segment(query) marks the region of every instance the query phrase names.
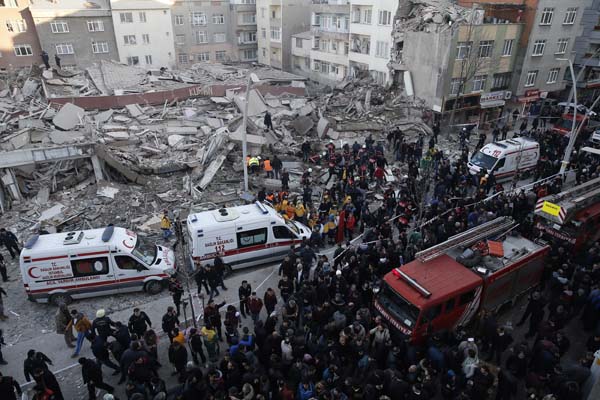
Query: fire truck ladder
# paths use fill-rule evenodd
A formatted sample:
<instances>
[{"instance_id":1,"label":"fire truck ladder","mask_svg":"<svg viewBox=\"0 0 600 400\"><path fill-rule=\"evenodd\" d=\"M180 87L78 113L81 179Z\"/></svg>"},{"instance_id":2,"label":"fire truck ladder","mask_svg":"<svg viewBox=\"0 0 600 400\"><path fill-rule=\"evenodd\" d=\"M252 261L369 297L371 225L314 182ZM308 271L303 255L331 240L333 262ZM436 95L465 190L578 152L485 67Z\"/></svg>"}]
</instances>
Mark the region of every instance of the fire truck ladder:
<instances>
[{"instance_id":1,"label":"fire truck ladder","mask_svg":"<svg viewBox=\"0 0 600 400\"><path fill-rule=\"evenodd\" d=\"M450 250L459 247L467 247L482 240L509 230L515 223L513 219L509 217L499 217L494 220L485 223L475 227L467 231L453 236L444 242L424 250L416 253L416 258L423 262L425 262L436 258Z\"/></svg>"},{"instance_id":2,"label":"fire truck ladder","mask_svg":"<svg viewBox=\"0 0 600 400\"><path fill-rule=\"evenodd\" d=\"M547 196L539 200L536 205L535 213L540 214L546 219L561 224L573 216L573 214L599 201L600 201L600 178L596 178L585 183L574 187L557 194ZM557 217L541 210L545 201L561 206L561 211Z\"/></svg>"}]
</instances>

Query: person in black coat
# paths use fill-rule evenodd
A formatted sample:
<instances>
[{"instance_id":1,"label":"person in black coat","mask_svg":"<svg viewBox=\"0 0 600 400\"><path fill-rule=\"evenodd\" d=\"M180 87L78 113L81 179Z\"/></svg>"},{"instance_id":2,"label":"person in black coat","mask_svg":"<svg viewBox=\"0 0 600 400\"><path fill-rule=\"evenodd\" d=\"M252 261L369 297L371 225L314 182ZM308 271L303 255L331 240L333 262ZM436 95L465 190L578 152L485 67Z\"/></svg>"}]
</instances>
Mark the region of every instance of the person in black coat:
<instances>
[{"instance_id":1,"label":"person in black coat","mask_svg":"<svg viewBox=\"0 0 600 400\"><path fill-rule=\"evenodd\" d=\"M177 374L179 374L179 381L182 382L185 380L185 368L187 363L188 357L186 348L177 341L173 341L170 346L168 351L168 355L170 363L173 364Z\"/></svg>"},{"instance_id":2,"label":"person in black coat","mask_svg":"<svg viewBox=\"0 0 600 400\"><path fill-rule=\"evenodd\" d=\"M152 328L152 324L151 321L146 313L138 308L134 308L133 315L129 318L128 327L131 334L136 334L141 339L148 328Z\"/></svg>"},{"instance_id":3,"label":"person in black coat","mask_svg":"<svg viewBox=\"0 0 600 400\"><path fill-rule=\"evenodd\" d=\"M114 335L113 335L123 348L128 348L130 345L131 341L131 337L129 333L128 328L120 322L118 320L115 324L115 330Z\"/></svg>"},{"instance_id":4,"label":"person in black coat","mask_svg":"<svg viewBox=\"0 0 600 400\"><path fill-rule=\"evenodd\" d=\"M104 382L100 365L90 359L84 357L80 357L78 361L82 368L82 376L84 384L86 384L88 389L89 399L92 400L96 399L96 388L104 389L109 393L113 393L114 389L112 386Z\"/></svg>"},{"instance_id":5,"label":"person in black coat","mask_svg":"<svg viewBox=\"0 0 600 400\"><path fill-rule=\"evenodd\" d=\"M543 320L545 313L544 309L545 305L540 293L536 291L532 293L532 294L529 302L523 315L520 320L517 324L517 326L522 326L529 316L530 318L529 330L525 336L527 338L534 336L536 334L539 323Z\"/></svg>"},{"instance_id":6,"label":"person in black coat","mask_svg":"<svg viewBox=\"0 0 600 400\"><path fill-rule=\"evenodd\" d=\"M125 381L129 368L137 359L147 356L147 354L141 347L140 342L136 341L133 341L128 349L124 351L119 361L120 365L121 373L121 377L118 383L121 384Z\"/></svg>"},{"instance_id":7,"label":"person in black coat","mask_svg":"<svg viewBox=\"0 0 600 400\"><path fill-rule=\"evenodd\" d=\"M203 338L195 327L190 330L190 337L189 342L192 355L195 364L199 364L198 359L199 354L203 364L207 364L207 360L203 350Z\"/></svg>"},{"instance_id":8,"label":"person in black coat","mask_svg":"<svg viewBox=\"0 0 600 400\"><path fill-rule=\"evenodd\" d=\"M120 372L120 367L111 361L107 341L101 336L96 336L92 342L91 347L92 351L98 362L99 367L103 364L116 371L112 374L117 376Z\"/></svg>"},{"instance_id":9,"label":"person in black coat","mask_svg":"<svg viewBox=\"0 0 600 400\"><path fill-rule=\"evenodd\" d=\"M36 368L33 373L33 376L37 386L45 387L51 390L54 396L51 400L64 400L61 389L56 378L53 373L48 370L49 369Z\"/></svg>"},{"instance_id":10,"label":"person in black coat","mask_svg":"<svg viewBox=\"0 0 600 400\"><path fill-rule=\"evenodd\" d=\"M248 307L248 300L252 292L251 285L245 280L243 280L240 287L238 288L238 292L240 304L240 312L243 318L246 318L246 314L250 314L250 311Z\"/></svg>"},{"instance_id":11,"label":"person in black coat","mask_svg":"<svg viewBox=\"0 0 600 400\"><path fill-rule=\"evenodd\" d=\"M16 392L18 396L22 396L22 391L19 384L15 379L10 376L3 376L0 371L0 398L4 400L18 400L14 393Z\"/></svg>"},{"instance_id":12,"label":"person in black coat","mask_svg":"<svg viewBox=\"0 0 600 400\"><path fill-rule=\"evenodd\" d=\"M166 314L162 318L162 326L163 332L166 332L168 336L170 341L172 341L174 336L172 334L173 330L179 326L179 322L178 315L173 307L169 306Z\"/></svg>"},{"instance_id":13,"label":"person in black coat","mask_svg":"<svg viewBox=\"0 0 600 400\"><path fill-rule=\"evenodd\" d=\"M269 111L267 111L265 112L264 121L265 129L274 131L273 125L272 123L272 119L271 115Z\"/></svg>"},{"instance_id":14,"label":"person in black coat","mask_svg":"<svg viewBox=\"0 0 600 400\"><path fill-rule=\"evenodd\" d=\"M113 335L113 328L115 324L110 318L105 315L105 309L99 309L96 313L96 317L92 323L92 332L102 337L106 340L108 337Z\"/></svg>"},{"instance_id":15,"label":"person in black coat","mask_svg":"<svg viewBox=\"0 0 600 400\"><path fill-rule=\"evenodd\" d=\"M24 362L24 375L27 382L30 382L32 377L34 376L34 371L37 369L48 370L48 364L52 366L52 362L43 352L37 352L34 350L28 350L27 357Z\"/></svg>"},{"instance_id":16,"label":"person in black coat","mask_svg":"<svg viewBox=\"0 0 600 400\"><path fill-rule=\"evenodd\" d=\"M9 231L4 228L0 228L0 244L3 244L9 252L12 258L15 259L16 255L19 255L21 251L18 244L18 239L13 232Z\"/></svg>"}]
</instances>

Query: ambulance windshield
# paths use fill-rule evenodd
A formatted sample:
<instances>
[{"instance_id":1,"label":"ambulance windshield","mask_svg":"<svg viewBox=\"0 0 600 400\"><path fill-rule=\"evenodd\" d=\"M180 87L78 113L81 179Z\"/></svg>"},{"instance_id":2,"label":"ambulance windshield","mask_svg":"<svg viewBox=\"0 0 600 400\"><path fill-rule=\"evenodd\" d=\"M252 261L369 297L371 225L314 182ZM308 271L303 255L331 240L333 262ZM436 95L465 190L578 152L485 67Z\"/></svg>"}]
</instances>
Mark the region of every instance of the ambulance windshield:
<instances>
[{"instance_id":1,"label":"ambulance windshield","mask_svg":"<svg viewBox=\"0 0 600 400\"><path fill-rule=\"evenodd\" d=\"M157 247L154 243L150 242L138 235L137 234L137 239L136 244L132 252L133 256L134 255L148 265L151 265L155 262L157 254Z\"/></svg>"},{"instance_id":2,"label":"ambulance windshield","mask_svg":"<svg viewBox=\"0 0 600 400\"><path fill-rule=\"evenodd\" d=\"M493 168L497 161L497 158L491 156L483 153L482 152L478 152L471 158L470 162L475 165L481 168L483 168L489 171Z\"/></svg>"},{"instance_id":3,"label":"ambulance windshield","mask_svg":"<svg viewBox=\"0 0 600 400\"><path fill-rule=\"evenodd\" d=\"M300 232L298 228L295 224L295 223L289 220L285 219L285 222L288 227L295 233L298 235L300 235Z\"/></svg>"}]
</instances>

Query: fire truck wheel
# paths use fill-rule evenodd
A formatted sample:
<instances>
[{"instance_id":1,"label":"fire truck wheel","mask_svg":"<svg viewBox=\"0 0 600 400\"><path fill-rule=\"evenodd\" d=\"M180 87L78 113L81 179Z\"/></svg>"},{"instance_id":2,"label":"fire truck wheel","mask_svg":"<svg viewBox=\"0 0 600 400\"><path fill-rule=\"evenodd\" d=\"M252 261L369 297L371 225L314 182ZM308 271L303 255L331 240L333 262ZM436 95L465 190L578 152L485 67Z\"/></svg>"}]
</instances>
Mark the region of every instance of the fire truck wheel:
<instances>
[{"instance_id":1,"label":"fire truck wheel","mask_svg":"<svg viewBox=\"0 0 600 400\"><path fill-rule=\"evenodd\" d=\"M56 293L58 294L53 294L50 298L50 303L56 306L58 306L62 304L67 304L65 305L71 304L72 300L71 296L65 293Z\"/></svg>"},{"instance_id":2,"label":"fire truck wheel","mask_svg":"<svg viewBox=\"0 0 600 400\"><path fill-rule=\"evenodd\" d=\"M163 290L163 286L161 282L154 280L145 284L145 291L151 295L155 295L159 293Z\"/></svg>"}]
</instances>

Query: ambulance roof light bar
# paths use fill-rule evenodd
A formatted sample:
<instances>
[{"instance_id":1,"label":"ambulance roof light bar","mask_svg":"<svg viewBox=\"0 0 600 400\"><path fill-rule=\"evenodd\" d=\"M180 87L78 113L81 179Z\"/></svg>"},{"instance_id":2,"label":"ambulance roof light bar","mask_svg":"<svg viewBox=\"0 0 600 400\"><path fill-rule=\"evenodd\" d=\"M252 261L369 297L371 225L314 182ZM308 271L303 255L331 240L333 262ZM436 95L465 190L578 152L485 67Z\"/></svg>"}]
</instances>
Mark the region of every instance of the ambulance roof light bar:
<instances>
[{"instance_id":1,"label":"ambulance roof light bar","mask_svg":"<svg viewBox=\"0 0 600 400\"><path fill-rule=\"evenodd\" d=\"M103 232L102 235L101 239L103 243L109 242L114 232L114 225L111 224L107 226Z\"/></svg>"},{"instance_id":2,"label":"ambulance roof light bar","mask_svg":"<svg viewBox=\"0 0 600 400\"><path fill-rule=\"evenodd\" d=\"M24 246L27 249L32 249L35 244L39 238L40 235L36 234L36 235L31 236L27 241Z\"/></svg>"},{"instance_id":3,"label":"ambulance roof light bar","mask_svg":"<svg viewBox=\"0 0 600 400\"><path fill-rule=\"evenodd\" d=\"M255 203L256 205L259 209L262 214L268 214L269 212L268 210L261 202L257 201Z\"/></svg>"},{"instance_id":4,"label":"ambulance roof light bar","mask_svg":"<svg viewBox=\"0 0 600 400\"><path fill-rule=\"evenodd\" d=\"M399 278L403 279L404 281L419 292L423 297L428 298L431 296L431 292L430 292L415 280L407 275L407 274L400 270L400 268L396 268L393 270L393 274Z\"/></svg>"}]
</instances>

